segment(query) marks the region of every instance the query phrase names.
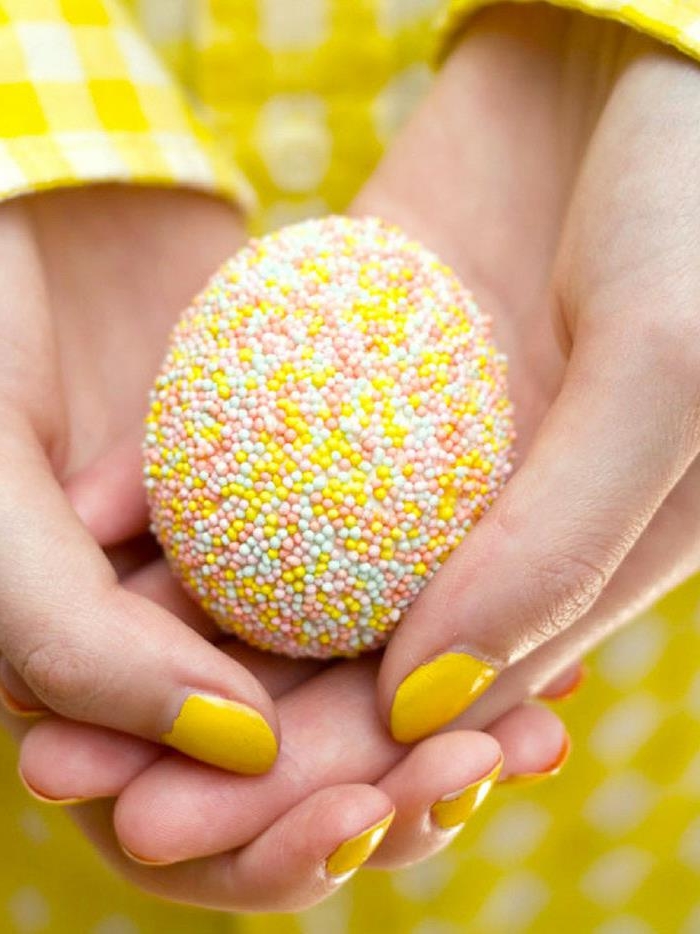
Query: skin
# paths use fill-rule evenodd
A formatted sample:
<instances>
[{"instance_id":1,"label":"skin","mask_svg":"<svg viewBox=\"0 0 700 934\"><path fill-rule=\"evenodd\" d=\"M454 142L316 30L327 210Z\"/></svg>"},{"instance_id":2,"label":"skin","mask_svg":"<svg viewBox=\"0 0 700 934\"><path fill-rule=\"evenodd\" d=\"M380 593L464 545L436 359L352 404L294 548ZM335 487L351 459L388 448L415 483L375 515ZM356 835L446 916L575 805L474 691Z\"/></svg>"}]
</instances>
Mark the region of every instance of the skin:
<instances>
[{"instance_id":1,"label":"skin","mask_svg":"<svg viewBox=\"0 0 700 934\"><path fill-rule=\"evenodd\" d=\"M517 469L504 494L423 591L403 619L384 656L378 682L379 706L386 723L396 688L414 667L446 651L464 651L504 669L546 645L550 656L586 650L611 623L617 624L700 567L700 330L696 158L700 150L700 72L695 65L622 28L545 10L538 30L527 33L517 12L498 10L481 18L411 127L402 147L395 147L362 198L363 206L383 185L389 205L401 203L400 221L455 263L480 300L495 314L498 341L510 356L520 442ZM413 145L438 153L439 175L411 155ZM443 180L459 173L463 198L451 198ZM502 123L486 114L511 109ZM430 237L436 211L440 217L440 232ZM485 124L478 137L467 129Z\"/></svg>"},{"instance_id":2,"label":"skin","mask_svg":"<svg viewBox=\"0 0 700 934\"><path fill-rule=\"evenodd\" d=\"M149 375L156 368L172 319L211 268L242 242L241 223L232 210L204 196L106 188L29 197L4 205L0 217L0 250L3 256L1 317L6 350L0 375L0 409L4 426L0 464L0 511L5 531L0 551L0 645L4 657L42 702L58 713L155 740L170 727L185 697L195 688L246 702L278 729L274 704L264 688L247 670L218 651L162 607L121 587L108 559L73 510L64 488L72 476L119 441L141 418ZM171 234L175 214L189 235L178 240ZM126 647L137 642L147 619L150 637L133 652Z\"/></svg>"},{"instance_id":3,"label":"skin","mask_svg":"<svg viewBox=\"0 0 700 934\"><path fill-rule=\"evenodd\" d=\"M452 836L431 825L426 815L433 801L489 773L500 756L499 731L503 733L509 763L518 770L536 770L554 759L564 734L555 716L523 708L490 735L466 730L410 754L387 738L372 705L377 661L350 666L316 684L309 680L319 666L287 663L256 654L239 658L234 646L212 644L218 630L190 607L140 536L144 525L137 444L148 390L175 316L218 264L244 241L240 219L232 208L196 193L98 187L39 195L2 205L0 216L3 333L6 346L0 378L0 407L4 419L0 495L4 532L0 550L0 640L3 684L18 701L50 712L28 746L22 767L28 781L47 796L75 797L76 789L54 789L31 765L31 746L51 755L50 726L62 725L79 732L65 747L74 769L49 769L65 779L76 774L99 787L77 790L80 795L114 797L164 752L156 740L170 725L186 692L193 687L245 701L259 709L280 733L273 698L285 696L287 748L271 783L259 785L262 800L244 834L222 848L252 844L269 832L258 861L279 850L279 834L301 840L297 856L279 864L276 884L272 872L257 896L259 906L310 904L338 884L319 876L319 862L338 844L397 807L394 861L430 853ZM327 721L317 735L303 728L319 705L327 709L340 689L362 702L351 720L358 737L357 781L339 767L310 766L309 748L322 748L321 735L332 731ZM245 907L240 891L254 897L250 884L205 889L195 878L180 889L184 899ZM135 840L126 802L120 839L147 856L150 842ZM112 856L142 876L152 876L124 856L112 831ZM455 765L437 776L427 763L437 753ZM308 762L295 787L287 781L302 758ZM170 839L168 858L183 859L183 847ZM329 836L311 838L305 827L322 825ZM80 753L93 756L92 767L75 768ZM226 773L204 768L201 774L220 780ZM100 547L120 542L108 559ZM194 762L173 754L171 760L189 767ZM291 695L296 684L306 692ZM402 802L402 787L412 790Z\"/></svg>"},{"instance_id":4,"label":"skin","mask_svg":"<svg viewBox=\"0 0 700 934\"><path fill-rule=\"evenodd\" d=\"M424 101L354 205L355 213L377 213L396 221L451 263L494 317L496 343L509 355L519 438L517 470L500 500L423 592L380 660L342 663L275 693L271 663L229 646L277 699L285 747L271 774L249 781L158 750L152 742L51 716L27 731L20 767L37 788L50 790L58 748L82 755L80 793L118 798L72 808L79 824L118 870L141 886L172 898L238 910L307 906L335 889L317 872L323 849L385 815L393 802L398 816L370 864L392 866L423 858L448 841L425 829L425 814L445 771L425 769L424 748L449 771L448 742L465 743L462 780L471 777L468 750L487 753L492 739L473 730L487 725L506 753L506 771L538 771L524 760L554 761L564 735L543 709L517 707L602 638L700 568L700 390L697 247L700 75L695 65L623 28L555 10L500 7L477 16ZM379 712L386 720L396 686L415 664L455 645L508 667L484 696L445 731L411 750L393 743L374 711L373 690L378 663ZM66 485L69 496L104 546L136 533L141 525L128 442L105 462L96 446ZM133 570L124 587L164 605L196 629L206 625L187 609L158 562L146 564L128 546L117 558ZM351 749L338 749L336 718L310 724L305 714L343 692ZM121 855L119 842L152 859L199 860L156 869L138 866ZM271 872L265 892L252 884L264 862ZM287 863L270 862L281 838L288 842ZM416 799L408 803L406 772L415 767ZM114 777L115 762L126 754L129 767ZM293 677L282 662L274 677ZM323 824L330 836L305 833ZM342 811L358 820L341 826Z\"/></svg>"}]
</instances>

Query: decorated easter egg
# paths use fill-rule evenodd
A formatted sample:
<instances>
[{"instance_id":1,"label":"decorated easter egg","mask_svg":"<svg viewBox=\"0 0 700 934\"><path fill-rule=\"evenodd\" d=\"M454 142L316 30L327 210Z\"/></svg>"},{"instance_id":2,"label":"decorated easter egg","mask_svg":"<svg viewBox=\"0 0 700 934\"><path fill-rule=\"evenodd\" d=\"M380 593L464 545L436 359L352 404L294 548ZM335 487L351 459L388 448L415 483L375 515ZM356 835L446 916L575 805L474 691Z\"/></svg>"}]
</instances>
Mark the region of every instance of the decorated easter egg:
<instances>
[{"instance_id":1,"label":"decorated easter egg","mask_svg":"<svg viewBox=\"0 0 700 934\"><path fill-rule=\"evenodd\" d=\"M153 529L178 579L220 626L259 648L294 656L353 656L383 645L408 606L496 498L509 473L514 432L506 381L506 360L491 341L491 322L452 270L433 253L381 219L332 216L296 224L250 242L219 269L177 323L151 396L144 447L145 477Z\"/></svg>"}]
</instances>

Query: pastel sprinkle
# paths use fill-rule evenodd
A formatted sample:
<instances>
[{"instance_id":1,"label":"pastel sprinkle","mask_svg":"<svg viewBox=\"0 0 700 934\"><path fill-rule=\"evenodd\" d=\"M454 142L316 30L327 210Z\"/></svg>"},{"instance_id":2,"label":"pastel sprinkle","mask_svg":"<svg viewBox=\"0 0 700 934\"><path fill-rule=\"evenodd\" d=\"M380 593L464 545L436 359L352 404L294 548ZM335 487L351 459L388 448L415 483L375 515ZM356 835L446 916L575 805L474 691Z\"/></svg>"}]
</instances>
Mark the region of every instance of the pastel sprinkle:
<instances>
[{"instance_id":1,"label":"pastel sprinkle","mask_svg":"<svg viewBox=\"0 0 700 934\"><path fill-rule=\"evenodd\" d=\"M332 216L291 226L248 244L220 268L177 323L151 397L144 446L144 474L154 532L182 584L223 629L262 649L299 657L353 656L384 644L410 603L495 499L508 477L514 432L506 385L506 359L491 342L491 323L453 272L427 249L381 219Z\"/></svg>"}]
</instances>

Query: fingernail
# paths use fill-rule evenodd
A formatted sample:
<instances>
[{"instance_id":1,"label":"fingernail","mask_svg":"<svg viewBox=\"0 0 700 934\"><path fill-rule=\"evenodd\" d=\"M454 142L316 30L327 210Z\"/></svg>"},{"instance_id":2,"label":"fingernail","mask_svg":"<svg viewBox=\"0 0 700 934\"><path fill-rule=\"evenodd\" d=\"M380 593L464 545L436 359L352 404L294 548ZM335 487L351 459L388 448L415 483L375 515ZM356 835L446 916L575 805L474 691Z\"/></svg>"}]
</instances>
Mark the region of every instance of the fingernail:
<instances>
[{"instance_id":1,"label":"fingernail","mask_svg":"<svg viewBox=\"0 0 700 934\"><path fill-rule=\"evenodd\" d=\"M0 701L7 710L15 715L25 717L34 717L43 715L49 712L46 707L27 707L20 702L11 694L7 690L4 685L0 683Z\"/></svg>"},{"instance_id":2,"label":"fingernail","mask_svg":"<svg viewBox=\"0 0 700 934\"><path fill-rule=\"evenodd\" d=\"M29 784L18 765L17 773L24 787L30 795L41 802L59 805L69 805L87 802L95 799L88 797L56 798L51 797L39 792Z\"/></svg>"},{"instance_id":3,"label":"fingernail","mask_svg":"<svg viewBox=\"0 0 700 934\"><path fill-rule=\"evenodd\" d=\"M333 877L344 877L356 871L372 854L378 847L385 835L395 815L394 809L387 816L359 834L341 843L326 860L326 872Z\"/></svg>"},{"instance_id":4,"label":"fingernail","mask_svg":"<svg viewBox=\"0 0 700 934\"><path fill-rule=\"evenodd\" d=\"M436 824L442 829L450 829L464 823L481 805L497 780L503 764L502 757L493 769L481 779L457 791L445 796L432 805L430 813Z\"/></svg>"},{"instance_id":5,"label":"fingernail","mask_svg":"<svg viewBox=\"0 0 700 934\"><path fill-rule=\"evenodd\" d=\"M120 846L125 855L131 860L142 865L151 866L160 866L171 865L171 863L167 861L157 861L148 859L138 856L128 849L120 842Z\"/></svg>"},{"instance_id":6,"label":"fingernail","mask_svg":"<svg viewBox=\"0 0 700 934\"><path fill-rule=\"evenodd\" d=\"M563 701L569 698L578 692L581 687L588 677L588 671L585 667L581 666L575 679L561 691L557 693L543 695L543 699L547 701Z\"/></svg>"},{"instance_id":7,"label":"fingernail","mask_svg":"<svg viewBox=\"0 0 700 934\"><path fill-rule=\"evenodd\" d=\"M534 784L545 779L556 776L561 771L569 756L571 749L571 741L570 736L566 735L560 751L553 763L544 770L540 772L513 774L504 779L501 783L509 786L514 785L520 786Z\"/></svg>"},{"instance_id":8,"label":"fingernail","mask_svg":"<svg viewBox=\"0 0 700 934\"><path fill-rule=\"evenodd\" d=\"M489 664L465 653L450 652L441 655L411 672L398 687L393 702L390 719L391 731L396 741L408 743L414 742L432 733L449 722L462 712L486 689L496 676L497 670Z\"/></svg>"},{"instance_id":9,"label":"fingernail","mask_svg":"<svg viewBox=\"0 0 700 934\"><path fill-rule=\"evenodd\" d=\"M170 731L162 735L161 741L198 760L229 770L245 774L260 774L268 771L275 761L278 750L276 737L265 719L255 710L241 703L210 695L192 694L185 701Z\"/></svg>"}]
</instances>

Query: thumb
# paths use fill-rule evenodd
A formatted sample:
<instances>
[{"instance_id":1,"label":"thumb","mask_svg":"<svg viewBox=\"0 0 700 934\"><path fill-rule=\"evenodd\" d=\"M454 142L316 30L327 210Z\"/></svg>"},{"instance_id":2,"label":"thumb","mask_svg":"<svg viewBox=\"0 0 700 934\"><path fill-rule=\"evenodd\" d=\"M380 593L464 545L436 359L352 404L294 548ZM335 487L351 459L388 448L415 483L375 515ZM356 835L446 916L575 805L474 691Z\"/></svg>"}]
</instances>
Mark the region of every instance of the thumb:
<instances>
[{"instance_id":1,"label":"thumb","mask_svg":"<svg viewBox=\"0 0 700 934\"><path fill-rule=\"evenodd\" d=\"M4 533L0 542L0 649L35 694L48 706L69 718L87 721L167 744L205 762L238 772L262 773L271 767L278 751L278 723L272 699L259 682L245 669L158 605L119 586L108 560L78 518L56 480L42 450L28 428L5 434L0 465L0 518Z\"/></svg>"},{"instance_id":2,"label":"thumb","mask_svg":"<svg viewBox=\"0 0 700 934\"><path fill-rule=\"evenodd\" d=\"M380 703L395 738L410 743L448 723L482 693L501 668L522 657L576 621L592 605L665 498L691 464L700 445L699 430L688 431L695 388L672 372L672 365L659 375L658 349L651 340L640 346L633 332L610 326L578 335L562 389L543 422L524 461L488 514L455 550L408 611L386 651L379 678Z\"/></svg>"}]
</instances>

